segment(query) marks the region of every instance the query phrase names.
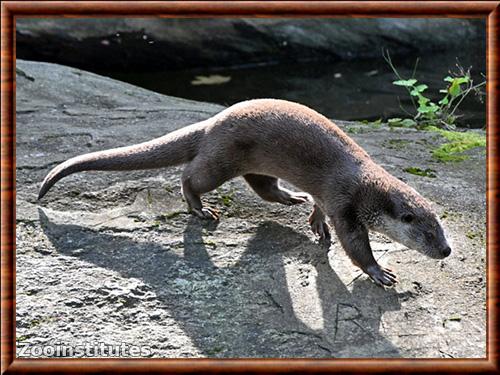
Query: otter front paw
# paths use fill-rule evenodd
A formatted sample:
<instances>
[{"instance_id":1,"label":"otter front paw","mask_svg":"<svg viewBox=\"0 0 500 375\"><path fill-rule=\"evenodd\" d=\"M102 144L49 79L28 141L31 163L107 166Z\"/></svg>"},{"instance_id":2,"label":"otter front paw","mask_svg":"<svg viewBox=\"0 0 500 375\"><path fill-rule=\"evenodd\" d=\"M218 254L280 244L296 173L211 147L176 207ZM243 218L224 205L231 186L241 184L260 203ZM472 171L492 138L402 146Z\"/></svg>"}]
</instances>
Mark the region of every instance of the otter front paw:
<instances>
[{"instance_id":1,"label":"otter front paw","mask_svg":"<svg viewBox=\"0 0 500 375\"><path fill-rule=\"evenodd\" d=\"M191 212L196 216L202 219L217 220L219 220L219 212L215 209L208 207L204 207L200 209L192 209Z\"/></svg>"},{"instance_id":2,"label":"otter front paw","mask_svg":"<svg viewBox=\"0 0 500 375\"><path fill-rule=\"evenodd\" d=\"M365 271L376 284L382 286L392 286L397 282L396 275L392 273L392 270L380 267L377 263L377 265L368 267Z\"/></svg>"},{"instance_id":3,"label":"otter front paw","mask_svg":"<svg viewBox=\"0 0 500 375\"><path fill-rule=\"evenodd\" d=\"M323 220L315 218L310 219L309 223L311 227L311 231L319 237L320 242L327 243L331 242L331 236L328 224Z\"/></svg>"}]
</instances>

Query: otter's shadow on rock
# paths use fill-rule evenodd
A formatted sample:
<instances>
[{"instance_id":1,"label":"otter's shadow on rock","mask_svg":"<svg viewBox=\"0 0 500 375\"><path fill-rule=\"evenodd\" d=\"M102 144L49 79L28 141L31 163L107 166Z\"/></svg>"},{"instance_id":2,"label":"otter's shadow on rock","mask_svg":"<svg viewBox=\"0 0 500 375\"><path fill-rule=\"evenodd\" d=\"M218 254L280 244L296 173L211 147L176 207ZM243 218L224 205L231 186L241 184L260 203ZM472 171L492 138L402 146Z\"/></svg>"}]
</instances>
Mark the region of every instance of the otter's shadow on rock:
<instances>
[{"instance_id":1,"label":"otter's shadow on rock","mask_svg":"<svg viewBox=\"0 0 500 375\"><path fill-rule=\"evenodd\" d=\"M155 295L166 315L173 317L200 352L209 357L400 357L400 351L378 332L383 312L400 309L397 293L392 289L384 290L365 279L354 281L352 293L329 266L325 249L315 244L307 237L279 224L267 221L259 225L240 258L228 266L216 267L210 257L211 250L203 241L203 224L196 218L189 218L183 237L183 255L174 254L169 243L139 242L123 236L103 233L73 224L55 224L39 209L40 223L45 234L60 254L72 256L119 273L123 277L140 279ZM297 260L313 265L317 272L316 287L318 298L315 302L323 321L322 327L312 329L297 316L293 306L297 304L289 290L298 286L287 275L288 267L296 267ZM161 351L164 343L151 343L151 349ZM299 291L298 298L310 298L305 292ZM188 287L179 288L179 280Z\"/></svg>"}]
</instances>

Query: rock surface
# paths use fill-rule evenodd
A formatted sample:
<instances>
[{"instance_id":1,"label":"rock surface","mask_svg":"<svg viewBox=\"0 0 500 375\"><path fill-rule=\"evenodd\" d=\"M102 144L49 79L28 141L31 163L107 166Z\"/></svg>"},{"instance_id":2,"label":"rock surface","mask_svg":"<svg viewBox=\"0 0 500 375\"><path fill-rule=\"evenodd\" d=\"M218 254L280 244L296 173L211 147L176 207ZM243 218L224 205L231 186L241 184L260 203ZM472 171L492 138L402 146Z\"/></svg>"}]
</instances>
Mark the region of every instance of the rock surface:
<instances>
[{"instance_id":1,"label":"rock surface","mask_svg":"<svg viewBox=\"0 0 500 375\"><path fill-rule=\"evenodd\" d=\"M431 160L429 148L442 141L436 134L347 123L340 124L387 170L406 181L431 200L442 217L455 252L442 262L430 259L378 235L372 235L372 246L381 264L395 270L400 280L396 287L385 290L375 285L350 262L335 238L328 252L318 245L307 224L310 205L287 207L261 201L239 177L203 198L223 211L219 225L209 225L187 214L179 188L180 168L124 173L89 172L73 175L59 182L40 203L36 201L39 185L50 168L70 157L87 152L145 141L220 112L220 106L168 97L72 68L17 60L17 317L18 356L37 345L100 343L143 346L152 357L486 357L485 188L485 150L470 150L470 160L453 164L439 164ZM418 177L402 170L411 166L436 169L437 178Z\"/></svg>"},{"instance_id":2,"label":"rock surface","mask_svg":"<svg viewBox=\"0 0 500 375\"><path fill-rule=\"evenodd\" d=\"M136 69L146 71L178 68L211 67L274 62L375 57L380 57L382 48L389 48L394 55L417 51L431 51L462 48L469 44L484 42L485 20L432 18L410 19L393 18L363 19L238 18L206 19L131 18L71 19L51 18L37 19L17 19L16 28L16 43L17 57L25 59L55 62L96 71Z\"/></svg>"}]
</instances>

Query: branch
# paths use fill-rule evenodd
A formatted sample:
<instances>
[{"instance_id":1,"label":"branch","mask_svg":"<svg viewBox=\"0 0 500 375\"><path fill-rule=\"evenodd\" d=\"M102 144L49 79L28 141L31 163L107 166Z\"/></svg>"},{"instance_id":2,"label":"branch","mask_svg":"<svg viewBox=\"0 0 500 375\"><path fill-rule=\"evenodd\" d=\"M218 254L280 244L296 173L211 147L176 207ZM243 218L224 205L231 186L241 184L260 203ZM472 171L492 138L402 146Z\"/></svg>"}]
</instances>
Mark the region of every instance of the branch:
<instances>
[{"instance_id":1,"label":"branch","mask_svg":"<svg viewBox=\"0 0 500 375\"><path fill-rule=\"evenodd\" d=\"M384 59L388 64L391 68L394 73L399 80L404 80L399 73L392 62L392 60L390 56L389 51L387 50L382 49L382 55ZM411 93L410 89L407 87L405 87L408 92L409 95L415 110L416 112L417 110L417 106Z\"/></svg>"}]
</instances>

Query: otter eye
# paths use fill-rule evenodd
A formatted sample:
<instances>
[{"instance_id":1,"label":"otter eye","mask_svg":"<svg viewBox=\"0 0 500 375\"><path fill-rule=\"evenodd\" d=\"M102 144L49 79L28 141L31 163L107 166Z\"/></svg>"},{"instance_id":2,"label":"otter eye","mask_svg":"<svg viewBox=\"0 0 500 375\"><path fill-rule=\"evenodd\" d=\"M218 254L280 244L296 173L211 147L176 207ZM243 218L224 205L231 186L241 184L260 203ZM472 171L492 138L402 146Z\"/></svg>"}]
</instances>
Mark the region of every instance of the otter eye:
<instances>
[{"instance_id":1,"label":"otter eye","mask_svg":"<svg viewBox=\"0 0 500 375\"><path fill-rule=\"evenodd\" d=\"M401 220L405 223L410 223L414 220L414 216L411 214L406 214L402 216Z\"/></svg>"}]
</instances>

